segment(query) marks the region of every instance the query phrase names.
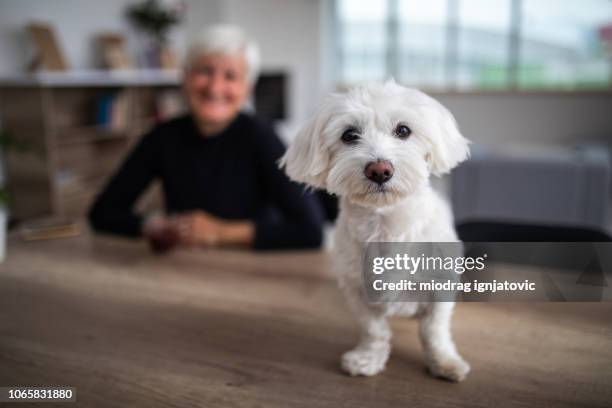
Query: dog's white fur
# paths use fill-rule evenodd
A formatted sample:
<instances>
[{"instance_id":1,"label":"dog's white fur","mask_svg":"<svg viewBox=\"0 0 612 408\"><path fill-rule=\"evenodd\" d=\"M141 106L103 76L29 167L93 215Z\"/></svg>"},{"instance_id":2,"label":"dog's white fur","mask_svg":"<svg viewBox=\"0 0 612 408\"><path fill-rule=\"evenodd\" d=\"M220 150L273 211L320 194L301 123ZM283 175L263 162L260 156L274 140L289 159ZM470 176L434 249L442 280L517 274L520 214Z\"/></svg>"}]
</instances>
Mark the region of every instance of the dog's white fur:
<instances>
[{"instance_id":1,"label":"dog's white fur","mask_svg":"<svg viewBox=\"0 0 612 408\"><path fill-rule=\"evenodd\" d=\"M418 90L405 88L392 81L373 83L355 87L345 94L334 94L327 99L314 117L299 133L280 163L291 179L331 192L341 197L340 212L335 235L335 261L340 286L361 327L361 339L356 347L342 356L342 368L351 375L374 375L383 370L389 357L391 332L387 320L390 315L416 316L420 318L420 336L429 370L433 375L454 381L462 381L470 370L469 364L459 355L452 339L450 325L454 303L397 302L393 303L369 303L363 294L361 270L364 242L437 242L458 240L453 224L452 212L446 202L434 192L429 183L429 174L440 175L446 173L469 156L469 141L462 136L451 113L437 101ZM381 186L367 179L364 174L365 165L378 160L389 160L395 169L392 178ZM349 128L356 128L361 138L354 144L343 143L340 136ZM407 139L401 139L393 133L399 124L407 126L413 131Z\"/></svg>"}]
</instances>

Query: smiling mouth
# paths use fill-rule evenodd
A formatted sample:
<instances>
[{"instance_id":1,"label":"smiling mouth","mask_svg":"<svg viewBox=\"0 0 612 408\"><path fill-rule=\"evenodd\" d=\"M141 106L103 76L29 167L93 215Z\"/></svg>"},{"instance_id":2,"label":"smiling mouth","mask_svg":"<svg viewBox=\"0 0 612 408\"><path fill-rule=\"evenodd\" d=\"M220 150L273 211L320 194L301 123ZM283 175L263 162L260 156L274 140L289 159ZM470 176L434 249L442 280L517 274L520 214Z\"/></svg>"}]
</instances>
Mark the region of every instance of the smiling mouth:
<instances>
[{"instance_id":1,"label":"smiling mouth","mask_svg":"<svg viewBox=\"0 0 612 408\"><path fill-rule=\"evenodd\" d=\"M224 100L219 98L201 97L200 100L206 103L216 104L220 104L224 103Z\"/></svg>"},{"instance_id":2,"label":"smiling mouth","mask_svg":"<svg viewBox=\"0 0 612 408\"><path fill-rule=\"evenodd\" d=\"M200 92L198 93L198 97L203 100L214 101L223 101L224 99L225 98L221 95L217 95L211 94L205 91L204 92Z\"/></svg>"}]
</instances>

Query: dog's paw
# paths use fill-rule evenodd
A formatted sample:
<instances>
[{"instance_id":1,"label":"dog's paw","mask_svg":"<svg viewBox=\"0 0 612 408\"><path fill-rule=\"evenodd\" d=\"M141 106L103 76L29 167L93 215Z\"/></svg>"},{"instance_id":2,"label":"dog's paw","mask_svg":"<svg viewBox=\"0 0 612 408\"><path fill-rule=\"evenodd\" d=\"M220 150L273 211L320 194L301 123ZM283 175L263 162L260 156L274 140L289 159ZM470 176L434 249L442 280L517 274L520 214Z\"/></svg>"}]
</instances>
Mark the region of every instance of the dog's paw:
<instances>
[{"instance_id":1,"label":"dog's paw","mask_svg":"<svg viewBox=\"0 0 612 408\"><path fill-rule=\"evenodd\" d=\"M432 375L454 382L459 382L465 379L470 370L470 365L459 356L450 356L443 358L438 358L428 363L428 368Z\"/></svg>"},{"instance_id":2,"label":"dog's paw","mask_svg":"<svg viewBox=\"0 0 612 408\"><path fill-rule=\"evenodd\" d=\"M367 349L361 348L357 348L343 354L341 364L343 370L352 376L372 376L378 374L384 369L389 356L389 352L385 350Z\"/></svg>"}]
</instances>

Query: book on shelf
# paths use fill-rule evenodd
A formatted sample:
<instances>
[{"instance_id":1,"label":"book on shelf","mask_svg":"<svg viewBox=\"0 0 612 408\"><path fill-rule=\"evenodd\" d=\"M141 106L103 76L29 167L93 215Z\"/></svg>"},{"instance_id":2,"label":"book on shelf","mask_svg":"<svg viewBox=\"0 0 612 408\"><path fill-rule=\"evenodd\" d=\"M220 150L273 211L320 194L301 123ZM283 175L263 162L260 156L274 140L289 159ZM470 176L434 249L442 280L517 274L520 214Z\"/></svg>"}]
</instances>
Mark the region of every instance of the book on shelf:
<instances>
[{"instance_id":1,"label":"book on shelf","mask_svg":"<svg viewBox=\"0 0 612 408\"><path fill-rule=\"evenodd\" d=\"M110 128L112 131L119 132L124 132L128 129L129 123L129 103L128 96L126 92L119 92L114 99L111 113Z\"/></svg>"},{"instance_id":2,"label":"book on shelf","mask_svg":"<svg viewBox=\"0 0 612 408\"><path fill-rule=\"evenodd\" d=\"M55 216L52 216L30 221L22 225L19 229L19 236L25 241L34 241L73 237L78 235L82 232L79 223L67 218Z\"/></svg>"},{"instance_id":3,"label":"book on shelf","mask_svg":"<svg viewBox=\"0 0 612 408\"><path fill-rule=\"evenodd\" d=\"M102 128L109 131L118 133L127 131L129 124L129 105L128 94L124 91L120 91L116 92L107 92L102 94L97 98L96 105L96 124Z\"/></svg>"}]
</instances>

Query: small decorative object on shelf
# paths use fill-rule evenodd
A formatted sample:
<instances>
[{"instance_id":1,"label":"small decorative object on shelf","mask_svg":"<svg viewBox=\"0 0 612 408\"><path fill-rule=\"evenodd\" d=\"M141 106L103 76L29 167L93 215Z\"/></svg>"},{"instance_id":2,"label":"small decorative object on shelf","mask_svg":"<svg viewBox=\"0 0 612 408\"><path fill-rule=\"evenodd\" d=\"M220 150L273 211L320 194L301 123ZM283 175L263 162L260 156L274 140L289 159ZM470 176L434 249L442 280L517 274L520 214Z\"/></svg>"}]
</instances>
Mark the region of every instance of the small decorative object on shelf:
<instances>
[{"instance_id":1,"label":"small decorative object on shelf","mask_svg":"<svg viewBox=\"0 0 612 408\"><path fill-rule=\"evenodd\" d=\"M113 70L123 70L132 68L132 63L126 52L125 39L123 35L118 33L106 33L98 36L98 40L101 48L105 68Z\"/></svg>"},{"instance_id":2,"label":"small decorative object on shelf","mask_svg":"<svg viewBox=\"0 0 612 408\"><path fill-rule=\"evenodd\" d=\"M34 56L28 67L28 71L36 71L40 69L51 71L65 71L69 68L58 41L53 28L50 24L39 22L32 22L27 25L27 29L31 36L36 49Z\"/></svg>"},{"instance_id":3,"label":"small decorative object on shelf","mask_svg":"<svg viewBox=\"0 0 612 408\"><path fill-rule=\"evenodd\" d=\"M185 9L185 3L180 0L168 0L164 1L150 0L145 0L144 2L128 7L127 12L128 19L139 29L145 32L149 37L150 42L146 56L147 67L156 68L173 69L177 67L176 59L168 44L168 36L170 29L174 26L179 24L183 16Z\"/></svg>"}]
</instances>

